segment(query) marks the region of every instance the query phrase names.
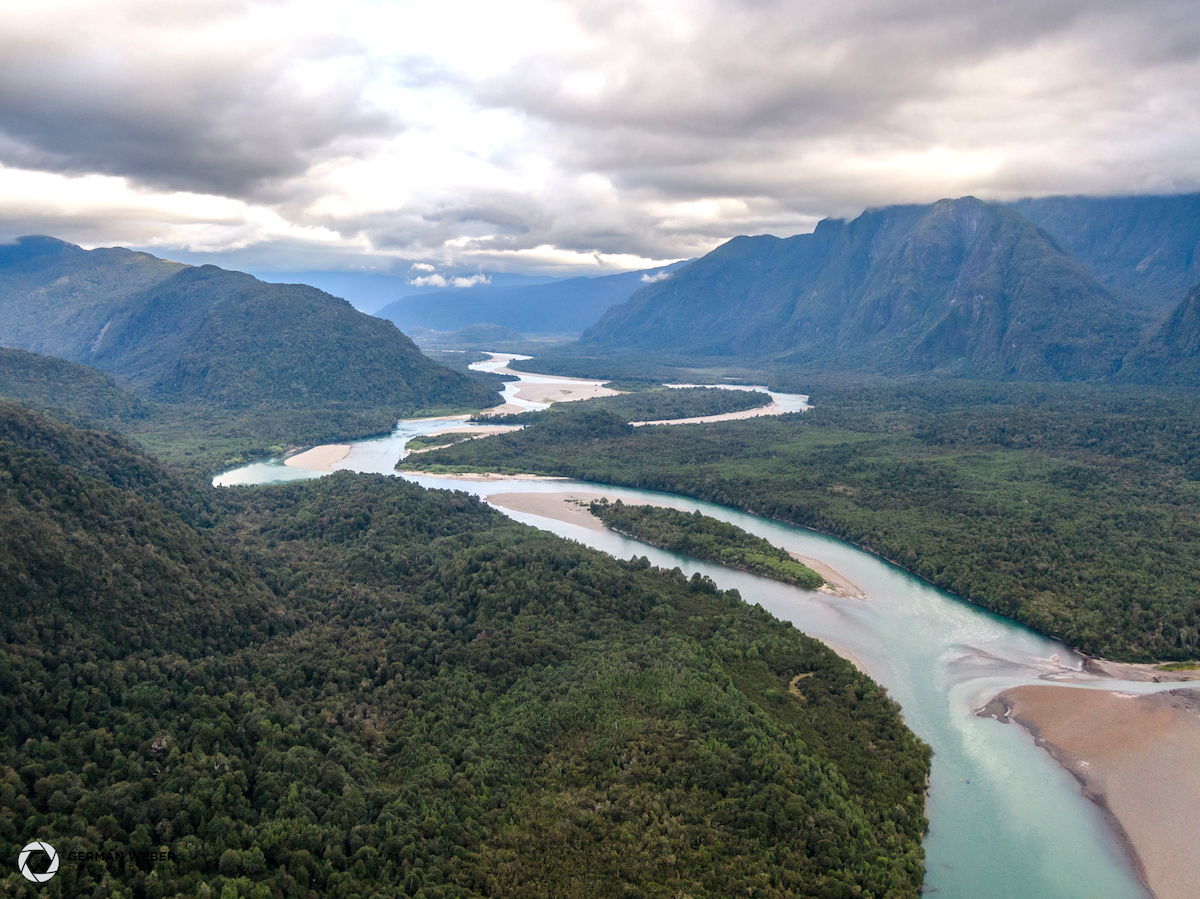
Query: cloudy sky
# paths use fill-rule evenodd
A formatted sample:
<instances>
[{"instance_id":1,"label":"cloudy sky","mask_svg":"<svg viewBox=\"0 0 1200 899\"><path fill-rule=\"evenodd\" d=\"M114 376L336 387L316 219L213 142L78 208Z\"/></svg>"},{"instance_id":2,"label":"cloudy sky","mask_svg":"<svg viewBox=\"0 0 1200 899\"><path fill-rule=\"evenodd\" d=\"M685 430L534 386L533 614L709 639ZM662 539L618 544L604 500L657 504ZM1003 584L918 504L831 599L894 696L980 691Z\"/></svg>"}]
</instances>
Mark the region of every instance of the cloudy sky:
<instances>
[{"instance_id":1,"label":"cloudy sky","mask_svg":"<svg viewBox=\"0 0 1200 899\"><path fill-rule=\"evenodd\" d=\"M798 234L825 216L853 216L866 207L968 194L997 199L1068 193L1097 195L1188 192L1200 189L1200 21L1195 0L965 3L960 0L653 0L367 2L310 0L107 0L96 2L0 0L0 237L45 232L89 246L132 245L166 256L260 269L356 268L421 273L619 271L697 255L738 233Z\"/></svg>"}]
</instances>

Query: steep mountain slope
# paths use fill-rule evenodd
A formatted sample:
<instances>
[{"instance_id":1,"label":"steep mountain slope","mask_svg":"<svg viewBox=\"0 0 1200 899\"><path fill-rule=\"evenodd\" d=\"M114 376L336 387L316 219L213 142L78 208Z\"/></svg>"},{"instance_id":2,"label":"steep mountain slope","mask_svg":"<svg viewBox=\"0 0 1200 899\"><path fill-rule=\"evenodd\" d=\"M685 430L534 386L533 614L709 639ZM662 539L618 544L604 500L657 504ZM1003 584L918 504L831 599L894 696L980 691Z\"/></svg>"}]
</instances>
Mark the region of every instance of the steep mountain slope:
<instances>
[{"instance_id":1,"label":"steep mountain slope","mask_svg":"<svg viewBox=\"0 0 1200 899\"><path fill-rule=\"evenodd\" d=\"M1120 308L1117 300L1044 232L1011 211L970 197L927 205L870 210L853 221L825 220L810 234L783 240L771 237L738 237L663 281L643 288L585 332L580 344L615 351L662 351L691 356L728 356L894 373L927 371L1011 379L1074 379L1108 375L1136 340L1137 326Z\"/></svg>"},{"instance_id":2,"label":"steep mountain slope","mask_svg":"<svg viewBox=\"0 0 1200 899\"><path fill-rule=\"evenodd\" d=\"M54 357L31 353L22 350L0 348L0 396L40 411L53 410L57 417L95 421L134 421L146 417L150 410L147 404L117 383L112 377L94 369Z\"/></svg>"},{"instance_id":3,"label":"steep mountain slope","mask_svg":"<svg viewBox=\"0 0 1200 899\"><path fill-rule=\"evenodd\" d=\"M1159 329L1138 345L1130 354L1118 375L1118 380L1125 382L1153 384L1168 386L1200 386L1200 284L1196 284L1189 292Z\"/></svg>"},{"instance_id":4,"label":"steep mountain slope","mask_svg":"<svg viewBox=\"0 0 1200 899\"><path fill-rule=\"evenodd\" d=\"M162 401L223 408L332 406L343 409L386 409L392 415L438 406L488 406L495 400L486 388L423 357L412 342L392 325L358 312L345 302L308 286L266 284L248 275L208 266L189 267L121 249L85 251L42 239L24 238L12 262L0 270L0 344L53 355L105 370L145 397ZM58 250L52 253L36 253L38 247Z\"/></svg>"},{"instance_id":5,"label":"steep mountain slope","mask_svg":"<svg viewBox=\"0 0 1200 899\"><path fill-rule=\"evenodd\" d=\"M405 331L420 327L440 331L455 331L473 324L495 324L527 335L578 335L595 322L613 305L624 302L650 279L667 274L682 265L678 263L666 267L599 277L578 277L546 284L523 286L477 286L467 289L445 290L405 297L380 309L375 315L389 320Z\"/></svg>"},{"instance_id":6,"label":"steep mountain slope","mask_svg":"<svg viewBox=\"0 0 1200 899\"><path fill-rule=\"evenodd\" d=\"M1086 197L1053 197L1023 200L1007 205L1049 232L1107 286L1128 296L1147 309L1166 315L1191 286L1200 281L1200 194L1187 195L1098 198Z\"/></svg>"},{"instance_id":7,"label":"steep mountain slope","mask_svg":"<svg viewBox=\"0 0 1200 899\"><path fill-rule=\"evenodd\" d=\"M54 634L46 648L52 656L65 649L122 655L165 642L184 655L232 649L269 633L271 597L264 584L225 548L195 527L211 515L202 498L160 466L119 438L51 422L40 416L0 400L0 633L5 644L35 645Z\"/></svg>"}]
</instances>

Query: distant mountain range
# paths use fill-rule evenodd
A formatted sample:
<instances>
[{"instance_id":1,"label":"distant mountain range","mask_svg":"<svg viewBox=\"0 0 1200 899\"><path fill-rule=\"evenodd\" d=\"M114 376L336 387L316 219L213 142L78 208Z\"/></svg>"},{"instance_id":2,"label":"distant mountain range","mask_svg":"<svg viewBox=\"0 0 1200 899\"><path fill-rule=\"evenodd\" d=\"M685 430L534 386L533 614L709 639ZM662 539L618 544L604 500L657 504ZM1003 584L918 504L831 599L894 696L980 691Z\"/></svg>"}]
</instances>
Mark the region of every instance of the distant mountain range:
<instances>
[{"instance_id":1,"label":"distant mountain range","mask_svg":"<svg viewBox=\"0 0 1200 899\"><path fill-rule=\"evenodd\" d=\"M100 369L148 400L230 409L323 407L387 409L398 415L436 407L487 407L498 400L484 385L429 360L394 325L354 310L348 303L309 286L267 284L247 274L207 266L191 267L123 249L86 250L52 238L28 237L0 248L0 345L51 355Z\"/></svg>"},{"instance_id":2,"label":"distant mountain range","mask_svg":"<svg viewBox=\"0 0 1200 899\"><path fill-rule=\"evenodd\" d=\"M1197 197L1096 201L1055 198L1005 207L968 197L924 206L900 206L868 211L852 221L824 220L813 233L790 238L738 237L657 283L642 288L587 330L578 344L583 352L658 354L696 358L727 357L773 363L894 374L927 372L966 377L1041 380L1109 378L1116 375L1135 346L1143 362L1138 379L1154 380L1166 347L1188 347L1191 318L1179 311L1167 322L1172 334L1153 344L1148 337L1180 298L1168 294L1194 275ZM1083 261L1071 253L1067 243L1016 210L1025 209L1060 228L1082 249Z\"/></svg>"},{"instance_id":3,"label":"distant mountain range","mask_svg":"<svg viewBox=\"0 0 1200 899\"><path fill-rule=\"evenodd\" d=\"M628 299L639 288L687 264L677 263L664 267L597 277L580 277L540 284L513 285L481 284L468 288L450 288L406 296L378 310L375 314L391 321L407 333L417 329L451 332L476 324L492 324L526 335L576 337L599 319L607 309Z\"/></svg>"}]
</instances>

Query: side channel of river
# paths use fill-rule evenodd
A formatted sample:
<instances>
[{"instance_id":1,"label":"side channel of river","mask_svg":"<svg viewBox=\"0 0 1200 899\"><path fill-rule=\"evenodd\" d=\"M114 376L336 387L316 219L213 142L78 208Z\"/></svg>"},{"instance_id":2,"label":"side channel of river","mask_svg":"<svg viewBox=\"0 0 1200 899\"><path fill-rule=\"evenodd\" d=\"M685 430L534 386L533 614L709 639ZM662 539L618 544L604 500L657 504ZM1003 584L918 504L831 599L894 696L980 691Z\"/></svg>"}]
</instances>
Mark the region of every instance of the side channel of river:
<instances>
[{"instance_id":1,"label":"side channel of river","mask_svg":"<svg viewBox=\"0 0 1200 899\"><path fill-rule=\"evenodd\" d=\"M681 509L698 509L831 566L863 590L868 600L840 599L677 556L606 531L596 531L531 514L508 512L513 518L623 558L645 555L656 565L703 573L809 634L851 652L903 707L907 722L935 751L927 811L931 824L927 842L925 893L955 899L1096 899L1145 899L1147 893L1137 880L1125 852L1094 805L1083 797L1076 782L1019 727L973 716L973 711L1006 687L1078 675L1081 661L1068 647L962 601L857 548L813 532L682 497L563 480L475 480L405 476L430 489L460 489L484 498L500 493L599 493L628 502L649 499ZM462 422L427 419L402 422L389 437L359 442L335 468L391 474L409 438ZM231 471L213 480L219 485L260 484L322 475L286 467L276 460ZM1141 693L1162 688L1155 684L1103 680L1096 686Z\"/></svg>"}]
</instances>

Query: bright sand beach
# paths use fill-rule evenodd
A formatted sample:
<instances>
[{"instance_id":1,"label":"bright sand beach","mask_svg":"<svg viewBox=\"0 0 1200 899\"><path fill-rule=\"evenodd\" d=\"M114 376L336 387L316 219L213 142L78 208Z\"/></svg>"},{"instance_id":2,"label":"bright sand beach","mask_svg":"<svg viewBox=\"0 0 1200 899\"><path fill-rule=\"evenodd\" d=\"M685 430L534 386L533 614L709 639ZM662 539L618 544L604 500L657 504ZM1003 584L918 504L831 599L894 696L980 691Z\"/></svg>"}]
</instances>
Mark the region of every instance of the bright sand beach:
<instances>
[{"instance_id":1,"label":"bright sand beach","mask_svg":"<svg viewBox=\"0 0 1200 899\"><path fill-rule=\"evenodd\" d=\"M780 414L779 403L773 402L768 405L752 409L720 414L687 418L649 421L641 421L629 422L633 426L638 427L650 425L668 425L724 422Z\"/></svg>"},{"instance_id":2,"label":"bright sand beach","mask_svg":"<svg viewBox=\"0 0 1200 899\"><path fill-rule=\"evenodd\" d=\"M332 472L332 464L342 460L350 451L350 445L337 444L316 446L306 451L299 453L284 460L284 464L290 467L312 471L319 471Z\"/></svg>"},{"instance_id":3,"label":"bright sand beach","mask_svg":"<svg viewBox=\"0 0 1200 899\"><path fill-rule=\"evenodd\" d=\"M1200 809L1200 690L1183 689L1144 695L1053 685L1030 685L1004 691L978 713L982 716L1015 721L1027 729L1081 784L1084 794L1097 803L1115 824L1135 860L1139 874L1157 899L1194 899L1200 892L1200 842L1196 816Z\"/></svg>"},{"instance_id":4,"label":"bright sand beach","mask_svg":"<svg viewBox=\"0 0 1200 899\"><path fill-rule=\"evenodd\" d=\"M502 509L542 516L595 531L602 531L605 527L600 520L591 514L588 508L591 502L604 498L602 494L581 492L568 494L502 493L488 496L488 502ZM827 564L792 552L792 557L811 568L825 579L826 584L819 588L821 592L842 598L866 599L864 592ZM648 499L645 504L660 505Z\"/></svg>"}]
</instances>

